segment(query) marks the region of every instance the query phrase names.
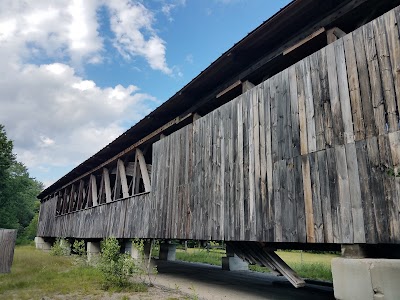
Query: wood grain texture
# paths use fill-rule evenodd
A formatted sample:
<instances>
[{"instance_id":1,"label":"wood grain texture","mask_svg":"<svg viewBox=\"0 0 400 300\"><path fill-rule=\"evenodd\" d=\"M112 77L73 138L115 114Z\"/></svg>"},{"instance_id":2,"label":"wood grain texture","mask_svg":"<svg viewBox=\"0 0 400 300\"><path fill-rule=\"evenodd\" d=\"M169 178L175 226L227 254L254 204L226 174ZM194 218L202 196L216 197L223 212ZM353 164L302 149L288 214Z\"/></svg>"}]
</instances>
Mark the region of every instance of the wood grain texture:
<instances>
[{"instance_id":1,"label":"wood grain texture","mask_svg":"<svg viewBox=\"0 0 400 300\"><path fill-rule=\"evenodd\" d=\"M400 9L396 9L367 24L255 86L249 85L244 93L203 116L188 120L187 125L165 136L151 145L152 156L135 149L77 182L56 192L41 204L38 231L39 236L56 237L100 238L112 235L122 238L143 237L163 239L181 239L305 243L400 243L400 177L395 177L400 171L400 125L399 114L400 78L399 74L400 52L399 27ZM147 194L136 194L144 189Z\"/></svg>"},{"instance_id":2,"label":"wood grain texture","mask_svg":"<svg viewBox=\"0 0 400 300\"><path fill-rule=\"evenodd\" d=\"M0 274L5 273L10 273L13 260L14 253L14 249L17 235L17 230L9 229L0 229Z\"/></svg>"}]
</instances>

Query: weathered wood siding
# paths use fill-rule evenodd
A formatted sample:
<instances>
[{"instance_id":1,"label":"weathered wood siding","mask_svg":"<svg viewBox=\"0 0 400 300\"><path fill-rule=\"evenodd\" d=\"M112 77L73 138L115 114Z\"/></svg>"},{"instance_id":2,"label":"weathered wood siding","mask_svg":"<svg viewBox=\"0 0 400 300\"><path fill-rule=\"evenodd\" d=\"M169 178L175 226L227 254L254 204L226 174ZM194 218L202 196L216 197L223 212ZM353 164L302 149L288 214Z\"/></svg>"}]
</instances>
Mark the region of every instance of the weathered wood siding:
<instances>
[{"instance_id":1,"label":"weathered wood siding","mask_svg":"<svg viewBox=\"0 0 400 300\"><path fill-rule=\"evenodd\" d=\"M55 216L57 199L55 197L43 203L40 210L39 223L37 235L47 237L64 237L87 238L102 238L112 236L118 238L145 238L149 236L150 194L144 194L116 201L79 211L59 216Z\"/></svg>"},{"instance_id":2,"label":"weathered wood siding","mask_svg":"<svg viewBox=\"0 0 400 300\"><path fill-rule=\"evenodd\" d=\"M152 202L150 236L161 236L167 238L171 238L177 236L184 238L189 237L191 226L191 220L193 208L189 202L192 183L193 162L192 153L192 142L193 136L191 124L165 138L165 143L153 143L153 156L158 158L152 163L152 189L151 204Z\"/></svg>"},{"instance_id":3,"label":"weathered wood siding","mask_svg":"<svg viewBox=\"0 0 400 300\"><path fill-rule=\"evenodd\" d=\"M152 197L155 229L151 237L162 238L232 240L283 242L339 243L400 243L400 179L392 174L400 171L400 133L399 129L400 85L400 51L399 32L400 10L397 8L301 61L198 120L191 125L155 143L153 152Z\"/></svg>"},{"instance_id":4,"label":"weathered wood siding","mask_svg":"<svg viewBox=\"0 0 400 300\"><path fill-rule=\"evenodd\" d=\"M11 270L14 255L14 251L17 234L17 230L11 229L0 229L0 274L5 273L9 273Z\"/></svg>"},{"instance_id":5,"label":"weathered wood siding","mask_svg":"<svg viewBox=\"0 0 400 300\"><path fill-rule=\"evenodd\" d=\"M66 187L41 205L38 236L93 238L112 236L124 238L141 237L175 239L320 243L400 243L400 177L395 177L400 171L400 42L399 37L400 9L396 8L299 62L196 121L153 144L151 182L148 175L142 152L137 149L135 159L115 162L115 171L103 167L102 173ZM137 160L140 165L145 190L151 193L130 197L138 192Z\"/></svg>"}]
</instances>

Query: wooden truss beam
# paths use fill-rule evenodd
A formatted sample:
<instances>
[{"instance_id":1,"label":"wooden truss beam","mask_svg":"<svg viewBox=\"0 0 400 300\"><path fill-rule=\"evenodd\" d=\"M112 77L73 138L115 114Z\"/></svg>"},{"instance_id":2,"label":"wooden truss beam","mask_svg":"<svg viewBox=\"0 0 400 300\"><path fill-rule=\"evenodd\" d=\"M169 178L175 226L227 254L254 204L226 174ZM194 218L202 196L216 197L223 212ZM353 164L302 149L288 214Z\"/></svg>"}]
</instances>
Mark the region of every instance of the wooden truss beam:
<instances>
[{"instance_id":1,"label":"wooden truss beam","mask_svg":"<svg viewBox=\"0 0 400 300\"><path fill-rule=\"evenodd\" d=\"M145 160L143 153L140 149L136 149L136 151L139 163L141 173L143 181L145 188L145 192L150 192L151 190L150 179Z\"/></svg>"},{"instance_id":2,"label":"wooden truss beam","mask_svg":"<svg viewBox=\"0 0 400 300\"><path fill-rule=\"evenodd\" d=\"M98 166L87 172L79 176L73 180L62 186L60 189L61 190L81 179L108 165L114 161L120 158L133 150L137 148L144 143L155 137L160 134L167 129L193 116L192 112L185 115L177 117L167 123L151 133L132 145L111 158L102 163Z\"/></svg>"}]
</instances>

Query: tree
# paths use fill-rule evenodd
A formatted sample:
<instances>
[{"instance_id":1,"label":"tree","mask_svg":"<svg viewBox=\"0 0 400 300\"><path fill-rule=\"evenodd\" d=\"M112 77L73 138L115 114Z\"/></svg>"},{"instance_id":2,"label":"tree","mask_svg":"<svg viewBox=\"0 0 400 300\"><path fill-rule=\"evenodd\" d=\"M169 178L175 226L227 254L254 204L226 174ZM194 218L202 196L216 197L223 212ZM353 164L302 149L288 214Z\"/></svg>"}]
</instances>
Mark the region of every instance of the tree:
<instances>
[{"instance_id":1,"label":"tree","mask_svg":"<svg viewBox=\"0 0 400 300\"><path fill-rule=\"evenodd\" d=\"M21 163L17 161L13 152L13 145L12 141L8 139L3 125L0 125L0 228L7 228L18 229L19 236L23 235L26 229L30 224L38 210L37 199L36 197L43 188L43 184L33 178L30 177L27 168ZM37 230L29 227L30 235L32 235L32 232Z\"/></svg>"}]
</instances>

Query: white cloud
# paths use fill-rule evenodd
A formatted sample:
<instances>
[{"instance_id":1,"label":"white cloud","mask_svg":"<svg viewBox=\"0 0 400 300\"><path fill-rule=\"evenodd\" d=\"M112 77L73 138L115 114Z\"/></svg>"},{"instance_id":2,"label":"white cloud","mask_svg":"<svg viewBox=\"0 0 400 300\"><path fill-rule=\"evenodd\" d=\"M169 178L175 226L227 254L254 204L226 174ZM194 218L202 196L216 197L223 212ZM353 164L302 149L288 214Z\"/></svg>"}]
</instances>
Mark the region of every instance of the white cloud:
<instances>
[{"instance_id":1,"label":"white cloud","mask_svg":"<svg viewBox=\"0 0 400 300\"><path fill-rule=\"evenodd\" d=\"M75 74L74 69L66 65L59 63L39 66L31 65L26 65L17 70L8 67L9 79L4 79L0 81L1 98L0 123L4 123L9 136L14 140L15 150L19 158L29 167L36 167L44 165L60 166L65 165L75 165L96 152L113 140L125 130L121 124L125 122L133 123L139 120L150 111L149 105L155 101L154 97L138 91L137 87L132 85L125 87L118 85L114 87L100 88L92 81L83 79ZM18 77L18 81L13 80Z\"/></svg>"},{"instance_id":2,"label":"white cloud","mask_svg":"<svg viewBox=\"0 0 400 300\"><path fill-rule=\"evenodd\" d=\"M36 58L49 57L57 60L70 61L74 67L80 68L83 63L99 64L103 61L102 54L104 50L103 39L99 32L99 27L97 11L102 6L107 7L110 13L110 28L115 36L114 45L123 57L129 60L137 56L144 57L152 69L161 71L168 75L173 71L168 66L166 59L166 43L157 33L154 27L155 19L153 13L138 1L128 0L115 0L111 1L99 0L62 0L54 1L38 0L34 1L4 0L0 2L0 43L13 48L15 51L14 56L31 61ZM164 4L164 11L170 15L170 10L178 5L184 5L185 0L179 0L169 4Z\"/></svg>"},{"instance_id":3,"label":"white cloud","mask_svg":"<svg viewBox=\"0 0 400 300\"><path fill-rule=\"evenodd\" d=\"M185 6L186 4L186 0L174 0L172 1L163 3L162 8L161 6L161 11L167 18L170 22L174 21L173 17L172 16L172 11L178 7L179 6Z\"/></svg>"},{"instance_id":4,"label":"white cloud","mask_svg":"<svg viewBox=\"0 0 400 300\"><path fill-rule=\"evenodd\" d=\"M2 47L11 47L14 51L13 56L19 58L31 59L40 58L44 55L54 59L61 59L68 58L72 61L74 65L79 65L83 59L92 59L103 47L102 40L98 32L98 23L96 17L96 11L99 6L98 1L94 0L83 1L79 0L67 1L45 1L41 0L35 1L26 1L4 0L0 2L0 40Z\"/></svg>"},{"instance_id":5,"label":"white cloud","mask_svg":"<svg viewBox=\"0 0 400 300\"><path fill-rule=\"evenodd\" d=\"M105 37L100 31L98 11L102 7L108 9L110 19L101 23L110 25L111 32L115 35L113 43L121 55L130 61L137 57L143 57L151 68L173 76L183 76L176 66L169 67L166 60L166 43L157 33L155 15L140 2L135 0L59 0L55 1L45 0L26 1L22 0L2 0L0 4L0 56L7 59L0 59L0 69L5 76L0 76L0 124L4 124L8 135L14 142L14 148L19 160L26 164L30 169L43 176L41 180L47 185L55 181L54 170L64 173L91 156L126 130L126 124L133 124L148 114L155 105L156 99L134 85L99 87L95 81L82 75L86 64L100 64L108 58L104 44ZM186 0L172 0L169 7L162 10L164 14L171 16L171 11L179 5L184 5ZM132 64L131 69L142 70Z\"/></svg>"},{"instance_id":6,"label":"white cloud","mask_svg":"<svg viewBox=\"0 0 400 300\"><path fill-rule=\"evenodd\" d=\"M166 52L166 43L156 33L153 27L154 19L153 13L146 8L142 3L133 3L127 0L113 0L106 5L109 7L111 18L110 16L111 29L115 35L114 45L126 59L130 59L136 56L143 56L147 61L151 68L162 71L167 74L171 74L172 70L168 67L165 56Z\"/></svg>"}]
</instances>

